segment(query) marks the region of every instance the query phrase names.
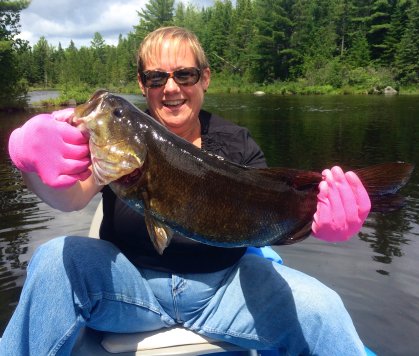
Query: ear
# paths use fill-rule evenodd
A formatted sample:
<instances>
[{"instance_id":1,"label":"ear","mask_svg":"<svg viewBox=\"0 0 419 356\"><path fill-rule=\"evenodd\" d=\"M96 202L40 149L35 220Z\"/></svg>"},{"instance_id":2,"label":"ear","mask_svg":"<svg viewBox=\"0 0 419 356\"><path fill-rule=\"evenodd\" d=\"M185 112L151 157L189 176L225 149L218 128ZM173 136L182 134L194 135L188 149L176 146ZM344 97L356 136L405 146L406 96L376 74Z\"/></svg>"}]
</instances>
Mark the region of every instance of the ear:
<instances>
[{"instance_id":1,"label":"ear","mask_svg":"<svg viewBox=\"0 0 419 356\"><path fill-rule=\"evenodd\" d=\"M137 81L141 90L143 96L146 96L146 89L142 83L140 76L140 75L141 74L137 73Z\"/></svg>"},{"instance_id":2,"label":"ear","mask_svg":"<svg viewBox=\"0 0 419 356\"><path fill-rule=\"evenodd\" d=\"M207 91L208 88L210 83L210 79L211 73L210 68L206 68L202 70L201 79L201 84L204 91Z\"/></svg>"}]
</instances>

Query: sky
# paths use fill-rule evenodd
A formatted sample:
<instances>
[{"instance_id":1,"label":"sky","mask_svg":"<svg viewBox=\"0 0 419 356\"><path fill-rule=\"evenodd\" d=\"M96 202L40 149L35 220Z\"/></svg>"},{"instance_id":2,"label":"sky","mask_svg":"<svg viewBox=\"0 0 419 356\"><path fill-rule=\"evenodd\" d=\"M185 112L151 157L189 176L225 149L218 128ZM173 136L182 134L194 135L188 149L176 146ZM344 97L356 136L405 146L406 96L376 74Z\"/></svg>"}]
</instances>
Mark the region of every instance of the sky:
<instances>
[{"instance_id":1,"label":"sky","mask_svg":"<svg viewBox=\"0 0 419 356\"><path fill-rule=\"evenodd\" d=\"M107 44L116 45L120 33L123 37L133 30L133 26L139 22L138 11L144 7L148 0L43 0L32 0L31 4L21 12L21 33L19 37L29 41L33 47L43 35L50 45L57 46L60 42L63 48L67 48L72 39L76 47L89 46L95 32L99 32ZM204 6L213 6L214 0L189 0L182 2L192 4L200 8Z\"/></svg>"}]
</instances>

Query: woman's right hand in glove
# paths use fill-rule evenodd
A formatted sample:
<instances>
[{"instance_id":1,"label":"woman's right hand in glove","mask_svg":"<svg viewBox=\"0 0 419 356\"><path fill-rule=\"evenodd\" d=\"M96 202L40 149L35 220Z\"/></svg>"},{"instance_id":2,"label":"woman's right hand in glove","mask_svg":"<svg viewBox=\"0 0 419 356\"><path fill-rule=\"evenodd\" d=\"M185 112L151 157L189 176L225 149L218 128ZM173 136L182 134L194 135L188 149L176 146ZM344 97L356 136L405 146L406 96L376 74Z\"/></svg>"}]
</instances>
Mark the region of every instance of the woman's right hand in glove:
<instances>
[{"instance_id":1,"label":"woman's right hand in glove","mask_svg":"<svg viewBox=\"0 0 419 356\"><path fill-rule=\"evenodd\" d=\"M21 127L13 131L9 139L9 154L14 164L23 172L33 172L37 174L44 184L53 188L67 188L73 186L76 182L86 180L91 174L89 167L91 163L88 140L78 129L70 125L67 121L72 115L73 109L65 109L48 114L41 114L34 117L29 120Z\"/></svg>"}]
</instances>

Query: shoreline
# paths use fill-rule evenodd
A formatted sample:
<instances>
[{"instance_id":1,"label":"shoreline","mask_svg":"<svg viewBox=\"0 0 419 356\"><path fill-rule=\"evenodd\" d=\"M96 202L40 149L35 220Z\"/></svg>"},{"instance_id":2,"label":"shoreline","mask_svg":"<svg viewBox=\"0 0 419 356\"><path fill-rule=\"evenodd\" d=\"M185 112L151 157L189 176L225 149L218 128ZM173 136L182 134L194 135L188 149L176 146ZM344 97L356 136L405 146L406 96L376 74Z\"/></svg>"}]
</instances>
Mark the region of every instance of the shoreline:
<instances>
[{"instance_id":1,"label":"shoreline","mask_svg":"<svg viewBox=\"0 0 419 356\"><path fill-rule=\"evenodd\" d=\"M304 86L300 83L296 82L267 84L268 85L246 84L237 86L232 84L230 80L228 84L221 80L214 79L208 90L207 94L252 94L258 96L268 95L279 96L340 96L344 95L363 96L404 96L419 95L419 87L402 87L397 90L392 88L391 94L386 94L383 88L376 88L370 89L350 87L340 88L334 88L330 85L318 86ZM49 87L45 88L39 87L30 88L28 92L45 91L54 91L61 92L56 98L44 99L37 102L27 103L26 107L20 108L11 108L7 110L24 110L33 107L71 107L83 103L94 93L97 88L87 88L85 85L68 90L60 88ZM137 83L118 88L110 87L107 90L124 94L136 94L140 95Z\"/></svg>"}]
</instances>

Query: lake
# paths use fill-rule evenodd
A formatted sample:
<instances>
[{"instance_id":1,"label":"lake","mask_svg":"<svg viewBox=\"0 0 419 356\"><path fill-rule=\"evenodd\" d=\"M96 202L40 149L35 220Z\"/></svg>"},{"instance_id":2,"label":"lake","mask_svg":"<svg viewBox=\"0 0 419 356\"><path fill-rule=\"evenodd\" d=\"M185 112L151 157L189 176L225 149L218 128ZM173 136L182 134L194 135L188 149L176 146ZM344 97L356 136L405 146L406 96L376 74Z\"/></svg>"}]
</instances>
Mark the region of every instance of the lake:
<instances>
[{"instance_id":1,"label":"lake","mask_svg":"<svg viewBox=\"0 0 419 356\"><path fill-rule=\"evenodd\" d=\"M282 166L320 171L338 164L346 168L356 168L389 161L406 161L419 165L419 96L261 96L235 95L206 95L205 108L248 128L265 153L270 166ZM402 210L385 215L377 213L370 214L361 232L348 242L336 244L325 243L312 237L298 244L276 248L287 265L310 274L337 291L341 296L351 315L364 343L380 355L417 355L419 348L419 175L417 168L409 184L402 192L406 199L406 205ZM49 207L26 189L21 180L18 170L12 166L7 153L8 137L12 130L43 109L34 107L27 112L7 114L0 113L0 286L0 335L4 329L17 303L24 280L26 267L34 249L42 243L54 237L67 234L86 235L99 197L81 212L62 213ZM145 107L144 99L139 95L125 96L141 108ZM32 102L56 94L49 92L32 93Z\"/></svg>"}]
</instances>

